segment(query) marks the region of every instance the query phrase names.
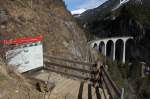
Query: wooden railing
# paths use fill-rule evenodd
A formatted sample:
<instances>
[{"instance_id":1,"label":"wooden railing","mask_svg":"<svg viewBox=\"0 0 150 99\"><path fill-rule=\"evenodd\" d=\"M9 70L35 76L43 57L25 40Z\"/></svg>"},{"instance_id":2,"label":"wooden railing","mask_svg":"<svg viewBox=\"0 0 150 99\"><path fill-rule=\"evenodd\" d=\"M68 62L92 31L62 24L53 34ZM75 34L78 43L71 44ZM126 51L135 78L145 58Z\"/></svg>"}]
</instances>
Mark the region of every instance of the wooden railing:
<instances>
[{"instance_id":1,"label":"wooden railing","mask_svg":"<svg viewBox=\"0 0 150 99\"><path fill-rule=\"evenodd\" d=\"M103 65L102 66L98 66L98 64L93 64L86 62L77 61L64 58L60 57L50 56L45 55L45 58L48 60L57 60L62 61L66 63L72 63L78 65L82 65L88 67L88 70L87 68L83 68L74 66L68 66L63 64L57 63L50 61L45 61L45 66L44 68L53 72L54 72L65 75L72 77L75 77L80 79L89 80L93 82L93 86L97 85L97 84L103 89L107 89L107 91L110 97L110 99L121 99L121 94L122 96L121 90L115 83L111 78L111 77ZM68 70L72 71L76 71L78 73L85 73L89 75L87 76L86 76L75 74L70 73L62 71L62 69L66 69L68 72ZM108 98L106 97L105 97L106 99ZM103 93L105 93L104 91Z\"/></svg>"},{"instance_id":2,"label":"wooden railing","mask_svg":"<svg viewBox=\"0 0 150 99\"><path fill-rule=\"evenodd\" d=\"M44 55L44 59L45 58L50 61L44 61L45 66L44 67L45 70L49 70L53 72L54 72L68 76L77 78L85 80L93 79L91 75L92 73L92 75L96 74L96 70L95 72L96 69L92 69L96 67L95 66L97 65L86 62L77 61L73 60L60 57L53 56L49 55ZM62 64L57 62L53 62L53 61L57 61L66 63L67 64ZM74 73L70 73L67 71L76 72ZM83 66L87 68L83 68L79 66ZM83 77L83 74L86 74L86 76L84 75Z\"/></svg>"},{"instance_id":3,"label":"wooden railing","mask_svg":"<svg viewBox=\"0 0 150 99\"><path fill-rule=\"evenodd\" d=\"M60 57L58 57L50 55L44 55L45 58L49 59L53 59L61 61L70 62L68 63L73 63L86 66L93 66L93 64L91 63L78 61L73 60Z\"/></svg>"},{"instance_id":4,"label":"wooden railing","mask_svg":"<svg viewBox=\"0 0 150 99\"><path fill-rule=\"evenodd\" d=\"M101 71L99 75L100 75L101 85L106 88L108 93L109 93L111 99L121 99L122 92L121 91L121 90L115 83L111 78L111 77L104 67L105 66L101 66Z\"/></svg>"}]
</instances>

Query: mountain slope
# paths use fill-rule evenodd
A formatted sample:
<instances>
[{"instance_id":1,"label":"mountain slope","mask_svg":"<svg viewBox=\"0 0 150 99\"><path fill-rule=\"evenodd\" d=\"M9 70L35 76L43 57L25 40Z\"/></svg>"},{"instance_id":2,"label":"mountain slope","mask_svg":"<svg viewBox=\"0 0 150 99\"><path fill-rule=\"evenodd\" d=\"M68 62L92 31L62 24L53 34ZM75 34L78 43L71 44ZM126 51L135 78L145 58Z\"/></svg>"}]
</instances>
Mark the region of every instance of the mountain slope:
<instances>
[{"instance_id":1,"label":"mountain slope","mask_svg":"<svg viewBox=\"0 0 150 99\"><path fill-rule=\"evenodd\" d=\"M67 11L65 6L62 0L4 0L6 1L0 0L0 29L1 39L10 39L23 37L27 37L31 36L34 37L38 35L43 35L44 37L44 50L49 53L55 55L64 56L70 58L76 58L80 59L85 58L85 51L84 47L86 44L86 40L84 32L73 20L71 14Z\"/></svg>"},{"instance_id":2,"label":"mountain slope","mask_svg":"<svg viewBox=\"0 0 150 99\"><path fill-rule=\"evenodd\" d=\"M119 8L117 10L113 11L111 5L109 5L109 7L105 2L105 4L95 9L91 10L90 10L82 15L79 19L77 18L78 21L82 26L90 31L89 36L90 34L89 40L93 40L97 38L101 38L127 36L133 36L134 38L134 44L128 44L127 51L125 52L129 53L127 57L132 64L124 66L119 65L118 67L114 62L115 65L108 65L112 77L114 77L114 81L118 81L118 73L115 72L118 70L122 75L122 79L127 80L127 82L123 81L126 85L124 87L126 91L127 96L129 95L129 96L129 97L124 99L134 99L134 98L130 96L131 93L132 94L131 96L136 96L136 99L145 99L150 97L150 84L148 84L150 80L150 76L145 77L141 77L141 66L140 62L142 62L146 63L146 66L150 66L150 37L150 5L150 1L148 0L130 0L130 1ZM106 10L102 10L103 8L102 6L107 6ZM114 3L110 1L114 1L113 0L109 0L114 7ZM112 69L113 68L117 67L116 68L118 69ZM106 63L109 64L109 63L110 62Z\"/></svg>"},{"instance_id":3,"label":"mountain slope","mask_svg":"<svg viewBox=\"0 0 150 99\"><path fill-rule=\"evenodd\" d=\"M150 51L149 53L150 45L145 42L150 42L149 38L149 34L150 28L149 29L150 23L150 5L149 7L150 1L146 0L130 0L130 1L119 8L117 10L113 11L111 10L116 6L116 2L112 0L110 0L108 1L99 7L95 9L88 11L82 15L81 16L78 20L80 21L83 26L91 32L93 36L100 37L100 38L107 37L126 36L133 36L135 39L136 44L134 49L137 49L133 51L135 52L130 52L135 54L131 57L135 60L142 61L149 63L150 58ZM103 7L106 6L105 8Z\"/></svg>"},{"instance_id":4,"label":"mountain slope","mask_svg":"<svg viewBox=\"0 0 150 99\"><path fill-rule=\"evenodd\" d=\"M87 23L94 21L95 21L95 19L91 17L95 17L99 18L99 20L104 18L107 14L108 13L114 8L118 5L120 0L108 0L105 2L100 6L96 8L88 10L85 12L81 14L79 20L80 20L84 23L88 22Z\"/></svg>"},{"instance_id":5,"label":"mountain slope","mask_svg":"<svg viewBox=\"0 0 150 99\"><path fill-rule=\"evenodd\" d=\"M8 39L12 39L24 37L35 37L40 35L44 36L44 42L43 40L44 49L44 53L48 55L50 54L51 55L73 59L84 61L87 59L86 46L86 38L83 30L77 25L72 16L66 9L66 8L62 0L0 0L0 38L1 40ZM48 99L47 95L44 93L42 93L37 90L40 86L41 85L37 85L35 80L34 82L33 78L30 82L35 83L35 85L37 86L33 86L28 83L28 80L23 77L19 74L17 76L17 73L13 71L9 71L6 65L1 64L2 63L0 60L0 99ZM76 65L72 64L70 64L74 66ZM2 73L5 71L7 73Z\"/></svg>"}]
</instances>

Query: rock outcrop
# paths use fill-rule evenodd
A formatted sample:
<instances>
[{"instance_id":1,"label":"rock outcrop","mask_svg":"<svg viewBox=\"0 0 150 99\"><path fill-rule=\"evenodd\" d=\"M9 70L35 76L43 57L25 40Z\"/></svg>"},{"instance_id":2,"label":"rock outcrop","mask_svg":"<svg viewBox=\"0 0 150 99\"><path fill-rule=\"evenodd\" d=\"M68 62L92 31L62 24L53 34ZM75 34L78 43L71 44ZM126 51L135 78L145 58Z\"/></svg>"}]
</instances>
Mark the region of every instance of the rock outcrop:
<instances>
[{"instance_id":1,"label":"rock outcrop","mask_svg":"<svg viewBox=\"0 0 150 99\"><path fill-rule=\"evenodd\" d=\"M28 37L32 36L32 37L40 35L44 36L44 52L52 55L56 55L68 58L75 58L81 60L85 60L86 54L86 47L85 49L86 43L86 38L83 30L77 25L69 11L68 12L66 8L63 1L61 0L4 0L6 1L0 0L0 31L1 39L13 39L23 37Z\"/></svg>"}]
</instances>

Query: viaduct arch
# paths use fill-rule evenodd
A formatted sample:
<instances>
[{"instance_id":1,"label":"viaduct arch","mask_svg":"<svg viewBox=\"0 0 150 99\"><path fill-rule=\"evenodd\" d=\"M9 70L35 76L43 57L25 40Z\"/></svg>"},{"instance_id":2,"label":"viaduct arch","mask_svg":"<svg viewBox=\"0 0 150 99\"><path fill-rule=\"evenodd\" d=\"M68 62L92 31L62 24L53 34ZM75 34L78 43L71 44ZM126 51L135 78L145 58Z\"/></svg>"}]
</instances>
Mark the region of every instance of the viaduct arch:
<instances>
[{"instance_id":1,"label":"viaduct arch","mask_svg":"<svg viewBox=\"0 0 150 99\"><path fill-rule=\"evenodd\" d=\"M126 54L126 51L129 51L125 48L128 47L127 44L128 43L133 41L133 37L113 37L111 38L105 38L97 40L95 40L90 42L90 46L93 48L97 48L95 49L104 55L104 56L108 56L109 57L113 60L120 60L124 63L125 63L127 59ZM129 55L129 54L127 55L128 57ZM131 50L130 48L129 50Z\"/></svg>"}]
</instances>

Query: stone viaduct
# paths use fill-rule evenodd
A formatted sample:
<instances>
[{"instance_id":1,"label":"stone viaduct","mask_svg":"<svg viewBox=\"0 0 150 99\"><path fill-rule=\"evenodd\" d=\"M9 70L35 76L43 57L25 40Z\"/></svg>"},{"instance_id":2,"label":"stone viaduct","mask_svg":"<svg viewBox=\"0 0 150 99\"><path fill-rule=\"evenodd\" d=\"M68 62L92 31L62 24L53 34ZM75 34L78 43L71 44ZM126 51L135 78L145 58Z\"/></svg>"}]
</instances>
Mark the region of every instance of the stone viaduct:
<instances>
[{"instance_id":1,"label":"stone viaduct","mask_svg":"<svg viewBox=\"0 0 150 99\"><path fill-rule=\"evenodd\" d=\"M111 58L113 60L119 60L123 62L124 64L126 61L126 48L128 43L131 43L128 41L132 40L133 42L133 37L114 37L110 38L104 38L96 40L90 42L90 46L93 48L94 48L105 56L107 56Z\"/></svg>"}]
</instances>

